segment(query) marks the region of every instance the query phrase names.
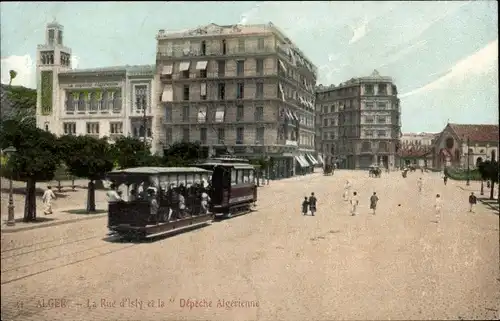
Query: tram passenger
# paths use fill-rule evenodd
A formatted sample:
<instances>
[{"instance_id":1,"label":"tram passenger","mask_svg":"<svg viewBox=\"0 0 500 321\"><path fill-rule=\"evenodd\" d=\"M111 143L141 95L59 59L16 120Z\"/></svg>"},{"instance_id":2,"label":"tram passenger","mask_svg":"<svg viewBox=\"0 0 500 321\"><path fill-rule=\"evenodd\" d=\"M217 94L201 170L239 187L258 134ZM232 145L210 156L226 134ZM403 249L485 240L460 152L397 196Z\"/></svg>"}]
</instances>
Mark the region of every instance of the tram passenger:
<instances>
[{"instance_id":1,"label":"tram passenger","mask_svg":"<svg viewBox=\"0 0 500 321\"><path fill-rule=\"evenodd\" d=\"M208 205L211 200L208 194L203 190L201 194L201 205L203 213L204 214L208 214L209 210L209 205Z\"/></svg>"},{"instance_id":2,"label":"tram passenger","mask_svg":"<svg viewBox=\"0 0 500 321\"><path fill-rule=\"evenodd\" d=\"M185 216L186 208L186 203L184 195L180 192L179 191L178 197L179 201L178 204L179 212L179 217L182 218Z\"/></svg>"},{"instance_id":3,"label":"tram passenger","mask_svg":"<svg viewBox=\"0 0 500 321\"><path fill-rule=\"evenodd\" d=\"M159 206L156 195L157 194L155 189L153 188L148 188L147 192L148 194L148 198L150 205L150 216L151 220L153 220L157 217L158 213Z\"/></svg>"},{"instance_id":4,"label":"tram passenger","mask_svg":"<svg viewBox=\"0 0 500 321\"><path fill-rule=\"evenodd\" d=\"M122 199L116 190L116 186L113 182L110 186L110 189L106 194L109 203L113 203L117 202L122 201Z\"/></svg>"}]
</instances>

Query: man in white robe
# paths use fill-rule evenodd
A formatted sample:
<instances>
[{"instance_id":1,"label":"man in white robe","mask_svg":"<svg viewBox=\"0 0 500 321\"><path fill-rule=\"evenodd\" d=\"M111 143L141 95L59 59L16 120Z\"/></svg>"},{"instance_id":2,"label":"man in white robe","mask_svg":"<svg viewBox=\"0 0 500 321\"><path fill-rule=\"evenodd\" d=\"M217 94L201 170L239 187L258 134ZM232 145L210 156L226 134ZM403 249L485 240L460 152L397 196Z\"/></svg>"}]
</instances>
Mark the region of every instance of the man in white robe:
<instances>
[{"instance_id":1,"label":"man in white robe","mask_svg":"<svg viewBox=\"0 0 500 321\"><path fill-rule=\"evenodd\" d=\"M47 215L52 214L52 200L54 200L57 198L56 197L51 188L51 186L47 186L47 190L44 193L42 197L42 200L44 204L44 214Z\"/></svg>"}]
</instances>

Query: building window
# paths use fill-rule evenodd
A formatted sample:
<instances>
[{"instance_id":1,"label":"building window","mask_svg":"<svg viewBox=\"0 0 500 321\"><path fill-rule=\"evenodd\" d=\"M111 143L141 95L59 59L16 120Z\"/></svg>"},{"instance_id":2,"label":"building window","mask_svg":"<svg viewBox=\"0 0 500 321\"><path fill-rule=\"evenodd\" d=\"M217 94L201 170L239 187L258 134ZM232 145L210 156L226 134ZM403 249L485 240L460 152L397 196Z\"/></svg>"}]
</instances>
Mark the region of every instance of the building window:
<instances>
[{"instance_id":1,"label":"building window","mask_svg":"<svg viewBox=\"0 0 500 321\"><path fill-rule=\"evenodd\" d=\"M223 39L221 43L221 51L223 55L227 54L227 44L225 39Z\"/></svg>"},{"instance_id":2,"label":"building window","mask_svg":"<svg viewBox=\"0 0 500 321\"><path fill-rule=\"evenodd\" d=\"M205 83L201 83L200 86L200 100L206 100L207 98L207 84Z\"/></svg>"},{"instance_id":3,"label":"building window","mask_svg":"<svg viewBox=\"0 0 500 321\"><path fill-rule=\"evenodd\" d=\"M335 133L334 132L330 132L330 139L334 140L335 138Z\"/></svg>"},{"instance_id":4,"label":"building window","mask_svg":"<svg viewBox=\"0 0 500 321\"><path fill-rule=\"evenodd\" d=\"M183 90L183 100L185 101L189 101L190 97L190 86L188 85L184 85Z\"/></svg>"},{"instance_id":5,"label":"building window","mask_svg":"<svg viewBox=\"0 0 500 321\"><path fill-rule=\"evenodd\" d=\"M207 78L207 69L201 69L199 72L199 78Z\"/></svg>"},{"instance_id":6,"label":"building window","mask_svg":"<svg viewBox=\"0 0 500 321\"><path fill-rule=\"evenodd\" d=\"M377 122L380 123L386 123L386 117L380 116L377 118Z\"/></svg>"},{"instance_id":7,"label":"building window","mask_svg":"<svg viewBox=\"0 0 500 321\"><path fill-rule=\"evenodd\" d=\"M207 142L207 128L201 128L200 131L200 140L201 144L206 144Z\"/></svg>"},{"instance_id":8,"label":"building window","mask_svg":"<svg viewBox=\"0 0 500 321\"><path fill-rule=\"evenodd\" d=\"M86 125L86 133L90 135L98 135L99 133L99 123L97 122L88 122Z\"/></svg>"},{"instance_id":9,"label":"building window","mask_svg":"<svg viewBox=\"0 0 500 321\"><path fill-rule=\"evenodd\" d=\"M373 131L369 130L367 131L365 131L365 136L368 137L373 137Z\"/></svg>"},{"instance_id":10,"label":"building window","mask_svg":"<svg viewBox=\"0 0 500 321\"><path fill-rule=\"evenodd\" d=\"M257 128L256 129L256 139L255 143L258 144L264 144L265 127L259 127Z\"/></svg>"},{"instance_id":11,"label":"building window","mask_svg":"<svg viewBox=\"0 0 500 321\"><path fill-rule=\"evenodd\" d=\"M386 109L387 103L385 102L378 102L377 104L377 108L380 109Z\"/></svg>"},{"instance_id":12,"label":"building window","mask_svg":"<svg viewBox=\"0 0 500 321\"><path fill-rule=\"evenodd\" d=\"M219 128L217 131L217 143L220 144L224 144L225 140L225 129L223 128Z\"/></svg>"},{"instance_id":13,"label":"building window","mask_svg":"<svg viewBox=\"0 0 500 321\"><path fill-rule=\"evenodd\" d=\"M172 107L170 106L166 106L165 109L165 118L166 122L170 123L171 121L172 123Z\"/></svg>"},{"instance_id":14,"label":"building window","mask_svg":"<svg viewBox=\"0 0 500 321\"><path fill-rule=\"evenodd\" d=\"M225 119L225 107L220 106L218 107L217 107L215 115L215 122L218 123L223 123Z\"/></svg>"},{"instance_id":15,"label":"building window","mask_svg":"<svg viewBox=\"0 0 500 321\"><path fill-rule=\"evenodd\" d=\"M381 95L387 95L387 85L385 84L379 84L378 87L378 94Z\"/></svg>"},{"instance_id":16,"label":"building window","mask_svg":"<svg viewBox=\"0 0 500 321\"><path fill-rule=\"evenodd\" d=\"M183 106L183 112L182 116L183 122L188 122L189 120L189 114L190 110L189 106Z\"/></svg>"},{"instance_id":17,"label":"building window","mask_svg":"<svg viewBox=\"0 0 500 321\"><path fill-rule=\"evenodd\" d=\"M328 126L328 119L324 119L323 121L323 125L326 126Z\"/></svg>"},{"instance_id":18,"label":"building window","mask_svg":"<svg viewBox=\"0 0 500 321\"><path fill-rule=\"evenodd\" d=\"M237 86L237 93L236 98L239 99L243 99L244 97L244 84L242 83L238 83Z\"/></svg>"},{"instance_id":19,"label":"building window","mask_svg":"<svg viewBox=\"0 0 500 321\"><path fill-rule=\"evenodd\" d=\"M76 133L76 123L72 122L68 123L64 123L63 125L64 133L66 135L75 135Z\"/></svg>"},{"instance_id":20,"label":"building window","mask_svg":"<svg viewBox=\"0 0 500 321\"><path fill-rule=\"evenodd\" d=\"M258 38L258 50L264 50L265 46L265 39L263 38Z\"/></svg>"},{"instance_id":21,"label":"building window","mask_svg":"<svg viewBox=\"0 0 500 321\"><path fill-rule=\"evenodd\" d=\"M190 71L188 68L187 70L183 70L181 73L181 77L184 79L189 79L190 75Z\"/></svg>"},{"instance_id":22,"label":"building window","mask_svg":"<svg viewBox=\"0 0 500 321\"><path fill-rule=\"evenodd\" d=\"M55 30L51 29L49 31L49 44L53 44L55 39Z\"/></svg>"},{"instance_id":23,"label":"building window","mask_svg":"<svg viewBox=\"0 0 500 321\"><path fill-rule=\"evenodd\" d=\"M244 60L238 60L237 63L237 76L240 77L244 76L244 72L245 62Z\"/></svg>"},{"instance_id":24,"label":"building window","mask_svg":"<svg viewBox=\"0 0 500 321\"><path fill-rule=\"evenodd\" d=\"M256 73L257 75L261 75L263 74L264 64L264 60L262 59L256 59Z\"/></svg>"},{"instance_id":25,"label":"building window","mask_svg":"<svg viewBox=\"0 0 500 321\"><path fill-rule=\"evenodd\" d=\"M386 135L386 131L382 130L380 130L377 132L379 138L380 137L385 137Z\"/></svg>"},{"instance_id":26,"label":"building window","mask_svg":"<svg viewBox=\"0 0 500 321\"><path fill-rule=\"evenodd\" d=\"M238 127L236 131L236 144L243 144L244 140L244 128L242 127Z\"/></svg>"},{"instance_id":27,"label":"building window","mask_svg":"<svg viewBox=\"0 0 500 321\"><path fill-rule=\"evenodd\" d=\"M166 144L168 145L172 143L172 127L168 127L167 129L166 127L166 134L165 132L166 136L165 134Z\"/></svg>"},{"instance_id":28,"label":"building window","mask_svg":"<svg viewBox=\"0 0 500 321\"><path fill-rule=\"evenodd\" d=\"M264 111L264 110L263 106L257 106L255 110L255 121L263 121Z\"/></svg>"},{"instance_id":29,"label":"building window","mask_svg":"<svg viewBox=\"0 0 500 321\"><path fill-rule=\"evenodd\" d=\"M366 102L365 105L366 109L373 109L374 107L374 103L372 102Z\"/></svg>"},{"instance_id":30,"label":"building window","mask_svg":"<svg viewBox=\"0 0 500 321\"><path fill-rule=\"evenodd\" d=\"M225 84L223 83L219 83L218 86L218 99L221 100L225 100Z\"/></svg>"},{"instance_id":31,"label":"building window","mask_svg":"<svg viewBox=\"0 0 500 321\"><path fill-rule=\"evenodd\" d=\"M185 142L189 142L190 136L190 132L189 128L183 128L182 131L182 141Z\"/></svg>"},{"instance_id":32,"label":"building window","mask_svg":"<svg viewBox=\"0 0 500 321\"><path fill-rule=\"evenodd\" d=\"M204 56L206 55L206 41L202 41L201 44L201 55Z\"/></svg>"},{"instance_id":33,"label":"building window","mask_svg":"<svg viewBox=\"0 0 500 321\"><path fill-rule=\"evenodd\" d=\"M198 119L198 123L205 123L207 119L207 108L205 107L199 107L198 112L198 116L197 114Z\"/></svg>"},{"instance_id":34,"label":"building window","mask_svg":"<svg viewBox=\"0 0 500 321\"><path fill-rule=\"evenodd\" d=\"M263 99L264 95L264 84L261 82L257 82L256 85L256 98L259 99Z\"/></svg>"},{"instance_id":35,"label":"building window","mask_svg":"<svg viewBox=\"0 0 500 321\"><path fill-rule=\"evenodd\" d=\"M135 93L135 108L136 112L142 111L143 110L147 108L147 86L145 85L139 85L134 87ZM108 94L108 99L110 98Z\"/></svg>"},{"instance_id":36,"label":"building window","mask_svg":"<svg viewBox=\"0 0 500 321\"><path fill-rule=\"evenodd\" d=\"M123 123L121 122L111 122L110 125L110 134L123 134Z\"/></svg>"},{"instance_id":37,"label":"building window","mask_svg":"<svg viewBox=\"0 0 500 321\"><path fill-rule=\"evenodd\" d=\"M373 95L374 93L374 89L373 85L365 85L365 94L368 95Z\"/></svg>"},{"instance_id":38,"label":"building window","mask_svg":"<svg viewBox=\"0 0 500 321\"><path fill-rule=\"evenodd\" d=\"M122 105L121 92L119 91L115 92L114 91L113 97L113 101L112 99L113 105L113 112L116 113L120 113L122 109ZM142 106L143 104L143 110L146 110L147 106L147 97L146 95L143 99Z\"/></svg>"},{"instance_id":39,"label":"building window","mask_svg":"<svg viewBox=\"0 0 500 321\"><path fill-rule=\"evenodd\" d=\"M372 123L374 122L374 118L371 116L366 116L365 118L365 122L368 123Z\"/></svg>"},{"instance_id":40,"label":"building window","mask_svg":"<svg viewBox=\"0 0 500 321\"><path fill-rule=\"evenodd\" d=\"M244 107L243 105L239 105L235 108L237 108L236 119L236 121L242 121L244 118Z\"/></svg>"},{"instance_id":41,"label":"building window","mask_svg":"<svg viewBox=\"0 0 500 321\"><path fill-rule=\"evenodd\" d=\"M371 150L371 143L369 142L363 142L362 145L362 151L365 152L370 152Z\"/></svg>"},{"instance_id":42,"label":"building window","mask_svg":"<svg viewBox=\"0 0 500 321\"><path fill-rule=\"evenodd\" d=\"M245 40L244 38L240 38L239 40L238 38L238 51L241 53L245 52Z\"/></svg>"},{"instance_id":43,"label":"building window","mask_svg":"<svg viewBox=\"0 0 500 321\"><path fill-rule=\"evenodd\" d=\"M223 60L219 60L218 63L218 77L225 77L225 68L226 62Z\"/></svg>"},{"instance_id":44,"label":"building window","mask_svg":"<svg viewBox=\"0 0 500 321\"><path fill-rule=\"evenodd\" d=\"M379 151L382 152L388 152L388 144L385 142L379 142Z\"/></svg>"}]
</instances>

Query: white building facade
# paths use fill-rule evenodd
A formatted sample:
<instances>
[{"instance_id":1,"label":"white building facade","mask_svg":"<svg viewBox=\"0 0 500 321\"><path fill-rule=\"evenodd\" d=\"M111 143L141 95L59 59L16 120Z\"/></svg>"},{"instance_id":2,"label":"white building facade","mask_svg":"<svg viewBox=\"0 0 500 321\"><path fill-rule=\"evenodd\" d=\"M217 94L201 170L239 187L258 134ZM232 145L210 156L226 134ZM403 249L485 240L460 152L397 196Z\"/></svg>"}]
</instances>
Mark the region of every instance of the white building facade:
<instances>
[{"instance_id":1,"label":"white building facade","mask_svg":"<svg viewBox=\"0 0 500 321\"><path fill-rule=\"evenodd\" d=\"M152 152L158 153L156 139L152 134L157 108L153 108L155 99L152 94L156 92L154 77L155 65L129 66L121 66L93 69L77 70L71 69L71 50L63 45L63 26L54 22L46 26L46 43L37 47L37 126L58 135L91 135L97 137L107 137L112 141L120 136L146 137L152 146Z\"/></svg>"}]
</instances>

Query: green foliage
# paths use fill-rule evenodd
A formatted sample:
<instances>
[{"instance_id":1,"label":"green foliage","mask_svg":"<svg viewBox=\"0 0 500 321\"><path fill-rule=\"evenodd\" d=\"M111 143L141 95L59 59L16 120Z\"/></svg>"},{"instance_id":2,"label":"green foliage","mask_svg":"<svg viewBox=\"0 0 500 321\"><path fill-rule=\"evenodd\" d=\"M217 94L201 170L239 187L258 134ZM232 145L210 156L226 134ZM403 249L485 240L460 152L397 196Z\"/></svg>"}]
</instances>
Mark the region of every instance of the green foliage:
<instances>
[{"instance_id":1,"label":"green foliage","mask_svg":"<svg viewBox=\"0 0 500 321\"><path fill-rule=\"evenodd\" d=\"M189 142L178 142L170 145L168 149L164 150L164 157L166 166L181 166L179 167L188 166L200 159L204 159L208 157L206 152L198 142L193 143Z\"/></svg>"},{"instance_id":2,"label":"green foliage","mask_svg":"<svg viewBox=\"0 0 500 321\"><path fill-rule=\"evenodd\" d=\"M62 159L66 165L70 174L77 177L86 178L92 181L103 178L105 174L113 169L114 162L112 149L105 137L100 139L89 136L78 136L66 135L59 138L59 147L62 154Z\"/></svg>"},{"instance_id":3,"label":"green foliage","mask_svg":"<svg viewBox=\"0 0 500 321\"><path fill-rule=\"evenodd\" d=\"M41 103L42 107L41 107L43 115L50 115L52 112L52 105L53 83L53 71L41 71Z\"/></svg>"},{"instance_id":4,"label":"green foliage","mask_svg":"<svg viewBox=\"0 0 500 321\"><path fill-rule=\"evenodd\" d=\"M498 163L497 161L493 161L487 160L488 161L481 162L478 167L479 172L483 179L484 180L490 180L496 183L498 183L498 179L499 171Z\"/></svg>"},{"instance_id":5,"label":"green foliage","mask_svg":"<svg viewBox=\"0 0 500 321\"><path fill-rule=\"evenodd\" d=\"M467 180L467 170L465 169L460 169L446 168L445 171L445 175L447 175L450 179L457 180ZM471 169L469 175L469 180L481 180L481 175L478 169Z\"/></svg>"},{"instance_id":6,"label":"green foliage","mask_svg":"<svg viewBox=\"0 0 500 321\"><path fill-rule=\"evenodd\" d=\"M2 116L3 120L9 119L27 123L34 127L36 124L35 113L36 115L36 101L37 97L36 90L27 88L20 86L12 86L2 85Z\"/></svg>"},{"instance_id":7,"label":"green foliage","mask_svg":"<svg viewBox=\"0 0 500 321\"><path fill-rule=\"evenodd\" d=\"M141 166L145 166L150 160L151 154L150 156L149 146L146 146L140 139L131 137L119 137L115 142L112 147L113 155L115 161L116 167L121 168L128 168Z\"/></svg>"},{"instance_id":8,"label":"green foliage","mask_svg":"<svg viewBox=\"0 0 500 321\"><path fill-rule=\"evenodd\" d=\"M54 177L54 173L60 162L59 150L58 149L57 138L52 134L32 126L27 123L20 123L15 120L7 120L2 123L0 134L1 149L4 149L10 146L14 146L17 152L10 156L7 167L13 174L15 180L27 181L29 179L36 181L45 181L50 180ZM1 174L6 175L5 170Z\"/></svg>"}]
</instances>

